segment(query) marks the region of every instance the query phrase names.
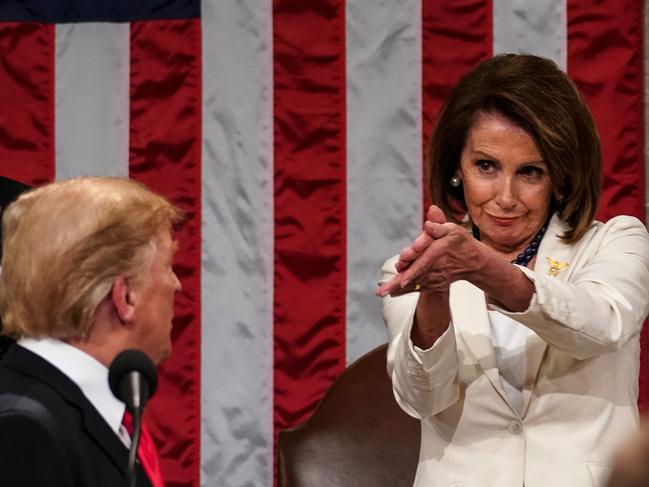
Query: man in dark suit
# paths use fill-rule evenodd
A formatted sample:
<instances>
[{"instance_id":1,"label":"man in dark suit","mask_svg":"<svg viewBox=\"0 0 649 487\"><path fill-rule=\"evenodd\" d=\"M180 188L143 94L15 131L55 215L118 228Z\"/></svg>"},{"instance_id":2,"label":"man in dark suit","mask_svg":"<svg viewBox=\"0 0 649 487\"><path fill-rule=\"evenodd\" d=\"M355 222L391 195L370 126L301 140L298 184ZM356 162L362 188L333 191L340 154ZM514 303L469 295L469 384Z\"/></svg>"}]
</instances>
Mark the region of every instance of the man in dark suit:
<instances>
[{"instance_id":1,"label":"man in dark suit","mask_svg":"<svg viewBox=\"0 0 649 487\"><path fill-rule=\"evenodd\" d=\"M3 212L8 205L17 198L19 194L30 188L28 186L7 177L0 176L0 262L2 258L2 228L1 221ZM0 359L13 341L8 338L0 335ZM0 332L2 329L2 323L0 318Z\"/></svg>"},{"instance_id":2,"label":"man in dark suit","mask_svg":"<svg viewBox=\"0 0 649 487\"><path fill-rule=\"evenodd\" d=\"M0 484L4 487L112 487L125 485L130 438L122 423L125 405L111 394L107 380L109 364L124 349L135 348L144 352L157 364L170 354L174 297L181 286L171 266L176 243L172 240L172 226L180 220L180 212L166 200L133 181L115 178L79 178L50 184L24 194L5 213L4 265L0 278L0 306L5 320L3 332L17 339L0 364ZM144 467L137 466L137 486L164 486L157 465L140 456Z\"/></svg>"}]
</instances>

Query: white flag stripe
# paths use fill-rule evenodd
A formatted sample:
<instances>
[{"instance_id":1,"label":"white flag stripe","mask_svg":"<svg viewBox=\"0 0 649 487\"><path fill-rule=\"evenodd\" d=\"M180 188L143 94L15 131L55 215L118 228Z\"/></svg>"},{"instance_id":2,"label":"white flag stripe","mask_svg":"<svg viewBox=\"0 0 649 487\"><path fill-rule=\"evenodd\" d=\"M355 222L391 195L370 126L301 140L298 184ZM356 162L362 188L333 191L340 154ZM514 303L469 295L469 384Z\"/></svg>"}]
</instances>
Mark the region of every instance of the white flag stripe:
<instances>
[{"instance_id":1,"label":"white flag stripe","mask_svg":"<svg viewBox=\"0 0 649 487\"><path fill-rule=\"evenodd\" d=\"M87 23L83 24L57 24L55 36L55 140L56 178L60 179L84 175L128 176L129 89L130 27L128 23Z\"/></svg>"},{"instance_id":2,"label":"white flag stripe","mask_svg":"<svg viewBox=\"0 0 649 487\"><path fill-rule=\"evenodd\" d=\"M346 6L347 120L347 283L346 359L349 364L374 347L387 341L387 333L382 319L380 301L373 294L381 265L387 257L396 253L421 230L422 182L421 85L421 5L419 0L406 0L399 2L376 2L372 0L348 0Z\"/></svg>"},{"instance_id":3,"label":"white flag stripe","mask_svg":"<svg viewBox=\"0 0 649 487\"><path fill-rule=\"evenodd\" d=\"M493 0L493 51L494 55L507 52L528 53L553 59L564 71L567 66L567 7L566 0Z\"/></svg>"},{"instance_id":4,"label":"white flag stripe","mask_svg":"<svg viewBox=\"0 0 649 487\"><path fill-rule=\"evenodd\" d=\"M202 3L203 96L202 207L202 341L201 389L202 397L201 486L272 486L272 443L273 325L272 320L273 266L272 65L271 6L270 1L239 0L234 2L206 1Z\"/></svg>"}]
</instances>

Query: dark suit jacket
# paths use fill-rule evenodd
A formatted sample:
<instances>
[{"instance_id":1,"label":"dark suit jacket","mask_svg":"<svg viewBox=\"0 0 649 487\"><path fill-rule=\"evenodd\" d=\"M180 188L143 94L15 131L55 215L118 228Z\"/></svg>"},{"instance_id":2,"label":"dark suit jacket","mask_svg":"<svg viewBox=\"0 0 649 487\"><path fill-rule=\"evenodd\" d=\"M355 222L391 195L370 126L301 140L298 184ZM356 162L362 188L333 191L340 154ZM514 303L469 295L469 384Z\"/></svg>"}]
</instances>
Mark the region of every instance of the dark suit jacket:
<instances>
[{"instance_id":1,"label":"dark suit jacket","mask_svg":"<svg viewBox=\"0 0 649 487\"><path fill-rule=\"evenodd\" d=\"M14 344L0 363L0 486L8 487L126 487L126 471L128 459L128 451L118 437L83 394L76 384L51 364L23 347ZM138 487L151 487L149 480L139 464L136 466Z\"/></svg>"}]
</instances>

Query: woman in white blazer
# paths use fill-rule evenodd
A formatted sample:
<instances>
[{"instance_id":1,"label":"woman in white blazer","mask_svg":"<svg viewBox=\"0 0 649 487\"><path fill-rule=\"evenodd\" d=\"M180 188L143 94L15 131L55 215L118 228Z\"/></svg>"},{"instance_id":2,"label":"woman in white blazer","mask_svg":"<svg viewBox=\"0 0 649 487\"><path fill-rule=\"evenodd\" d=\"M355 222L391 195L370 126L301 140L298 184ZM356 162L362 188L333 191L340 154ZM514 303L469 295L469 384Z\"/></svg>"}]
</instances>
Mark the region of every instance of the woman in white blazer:
<instances>
[{"instance_id":1,"label":"woman in white blazer","mask_svg":"<svg viewBox=\"0 0 649 487\"><path fill-rule=\"evenodd\" d=\"M500 55L482 64L460 81L440 113L429 151L429 189L432 202L422 234L408 247L385 263L378 293L384 300L384 315L389 331L388 368L397 400L404 410L422 421L421 449L415 487L511 487L602 486L609 475L611 451L638 423L639 333L649 310L649 236L640 220L622 215L604 223L593 221L601 193L601 153L593 118L570 79L551 61L530 55Z\"/></svg>"}]
</instances>

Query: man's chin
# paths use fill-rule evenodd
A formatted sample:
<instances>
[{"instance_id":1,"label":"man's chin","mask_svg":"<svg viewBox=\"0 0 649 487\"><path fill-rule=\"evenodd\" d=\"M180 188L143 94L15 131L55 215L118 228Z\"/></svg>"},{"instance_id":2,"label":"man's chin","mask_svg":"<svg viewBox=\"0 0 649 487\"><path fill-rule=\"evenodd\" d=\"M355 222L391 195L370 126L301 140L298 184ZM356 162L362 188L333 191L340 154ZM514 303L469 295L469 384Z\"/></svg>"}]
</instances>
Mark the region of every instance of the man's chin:
<instances>
[{"instance_id":1,"label":"man's chin","mask_svg":"<svg viewBox=\"0 0 649 487\"><path fill-rule=\"evenodd\" d=\"M171 355L172 350L171 345L166 349L166 350L161 353L157 359L158 360L154 360L155 365L157 366L166 361Z\"/></svg>"}]
</instances>

